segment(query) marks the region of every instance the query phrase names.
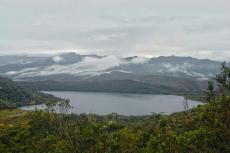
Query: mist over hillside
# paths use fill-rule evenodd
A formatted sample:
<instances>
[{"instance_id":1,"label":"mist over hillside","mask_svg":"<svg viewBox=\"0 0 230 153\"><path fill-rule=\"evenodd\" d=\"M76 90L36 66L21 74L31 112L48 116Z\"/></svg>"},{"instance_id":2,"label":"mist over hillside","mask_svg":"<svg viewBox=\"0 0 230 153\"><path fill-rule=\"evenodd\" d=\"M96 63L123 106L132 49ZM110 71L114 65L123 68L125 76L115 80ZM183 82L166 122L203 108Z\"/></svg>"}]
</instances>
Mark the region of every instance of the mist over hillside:
<instances>
[{"instance_id":1,"label":"mist over hillside","mask_svg":"<svg viewBox=\"0 0 230 153\"><path fill-rule=\"evenodd\" d=\"M49 76L54 76L54 80L61 80L63 75L67 75L71 76L74 80L79 79L92 79L97 78L117 79L137 77L143 77L155 75L165 76L186 77L190 77L203 79L213 77L219 70L221 62L208 60L209 59L197 59L190 57L179 57L173 56L152 58L138 57L138 56L123 58L119 58L115 56L108 56L86 55L81 55L73 53L68 53L52 56L36 56L32 57L28 56L0 56L0 75L9 77L15 79L24 79L26 80L36 78L40 78L41 80L49 78Z\"/></svg>"},{"instance_id":2,"label":"mist over hillside","mask_svg":"<svg viewBox=\"0 0 230 153\"><path fill-rule=\"evenodd\" d=\"M186 92L194 91L193 92L206 90L207 80L215 76L219 72L219 68L222 62L218 61L214 61L207 59L198 59L190 57L178 57L174 56L151 58L140 57L136 56L123 58L119 58L115 56L80 55L75 53L66 53L57 55L49 56L0 56L0 75L11 78L16 81L18 81L23 85L27 85L34 89L45 90L66 90L89 91L100 91L123 92L165 93ZM116 86L110 84L114 84L115 82Z\"/></svg>"}]
</instances>

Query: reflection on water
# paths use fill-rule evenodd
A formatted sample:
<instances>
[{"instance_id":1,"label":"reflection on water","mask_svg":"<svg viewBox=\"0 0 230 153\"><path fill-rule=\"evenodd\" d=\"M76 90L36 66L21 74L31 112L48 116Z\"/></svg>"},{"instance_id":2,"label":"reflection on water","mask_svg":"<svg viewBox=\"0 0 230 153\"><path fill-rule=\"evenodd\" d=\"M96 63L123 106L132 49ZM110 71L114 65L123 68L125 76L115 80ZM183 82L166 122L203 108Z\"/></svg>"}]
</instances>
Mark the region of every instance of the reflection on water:
<instances>
[{"instance_id":1,"label":"reflection on water","mask_svg":"<svg viewBox=\"0 0 230 153\"><path fill-rule=\"evenodd\" d=\"M182 111L184 110L183 103L184 98L180 96L170 95L158 95L136 94L128 94L106 93L82 92L58 92L55 91L51 92L46 92L52 94L57 97L66 98L70 99L72 107L74 108L70 111L78 114L83 113L94 113L99 115L103 115L110 114L115 112L122 115L148 115L152 113L159 113L163 112L166 114L170 114L174 112ZM34 106L29 106L21 107L21 109L28 110L32 110L36 107L39 109L45 108L41 105ZM194 107L202 103L198 102L189 100L188 101L189 108Z\"/></svg>"}]
</instances>

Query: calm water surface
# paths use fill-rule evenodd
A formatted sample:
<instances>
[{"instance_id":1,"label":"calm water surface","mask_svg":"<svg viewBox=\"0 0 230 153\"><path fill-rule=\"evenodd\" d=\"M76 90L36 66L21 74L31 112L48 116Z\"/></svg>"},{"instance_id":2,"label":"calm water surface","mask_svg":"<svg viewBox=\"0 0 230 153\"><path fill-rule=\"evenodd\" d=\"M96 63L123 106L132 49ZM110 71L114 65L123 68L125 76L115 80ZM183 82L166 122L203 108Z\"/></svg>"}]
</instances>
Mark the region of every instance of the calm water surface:
<instances>
[{"instance_id":1,"label":"calm water surface","mask_svg":"<svg viewBox=\"0 0 230 153\"><path fill-rule=\"evenodd\" d=\"M103 115L110 114L115 112L122 115L148 115L152 113L159 113L163 112L166 114L170 114L174 112L184 111L183 104L184 97L172 95L158 95L136 94L129 94L105 93L83 92L67 92L53 91L51 92L45 92L53 95L57 97L65 98L69 99L73 107L74 108L70 111L79 114L83 113L90 114L94 114ZM45 108L41 105L34 106L25 106L20 109L27 110L34 110L36 106L39 109ZM189 104L189 108L195 107L200 104L200 102L188 100Z\"/></svg>"}]
</instances>

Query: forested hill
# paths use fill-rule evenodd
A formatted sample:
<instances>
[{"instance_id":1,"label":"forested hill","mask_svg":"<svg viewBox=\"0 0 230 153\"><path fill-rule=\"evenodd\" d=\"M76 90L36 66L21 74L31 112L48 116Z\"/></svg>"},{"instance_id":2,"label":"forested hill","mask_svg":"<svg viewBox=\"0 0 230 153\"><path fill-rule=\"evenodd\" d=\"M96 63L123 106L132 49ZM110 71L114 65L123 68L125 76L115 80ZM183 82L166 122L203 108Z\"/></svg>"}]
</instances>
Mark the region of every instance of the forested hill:
<instances>
[{"instance_id":1,"label":"forested hill","mask_svg":"<svg viewBox=\"0 0 230 153\"><path fill-rule=\"evenodd\" d=\"M13 56L0 56L0 75L11 78L27 88L38 90L52 90L91 91L114 92L144 93L159 94L190 94L195 92L199 93L206 90L208 80L214 77L219 71L221 61L215 61L207 59L200 59L189 57L167 56L148 58L136 56L123 58L114 56L110 56L82 55L74 53L65 53L61 54L44 56L40 55L34 56L21 56L17 55ZM230 62L225 64L230 66Z\"/></svg>"},{"instance_id":2,"label":"forested hill","mask_svg":"<svg viewBox=\"0 0 230 153\"><path fill-rule=\"evenodd\" d=\"M55 98L51 95L50 95L27 89L18 85L10 79L2 77L0 77L0 108L15 107L32 104L41 103L45 101L49 98Z\"/></svg>"},{"instance_id":3,"label":"forested hill","mask_svg":"<svg viewBox=\"0 0 230 153\"><path fill-rule=\"evenodd\" d=\"M190 110L184 107L186 111L172 114L173 115L154 114L147 116L120 116L115 113L110 115L103 116L80 114L65 114L71 107L67 100L60 103L46 103L47 110L38 110L30 112L25 112L16 109L12 110L4 110L0 111L0 153L230 153L230 96L228 93L230 90L230 68L226 68L223 63L222 71L215 79L220 88L215 90L213 81L209 81L208 89L204 97L206 104L202 105ZM62 110L62 114L55 110Z\"/></svg>"}]
</instances>

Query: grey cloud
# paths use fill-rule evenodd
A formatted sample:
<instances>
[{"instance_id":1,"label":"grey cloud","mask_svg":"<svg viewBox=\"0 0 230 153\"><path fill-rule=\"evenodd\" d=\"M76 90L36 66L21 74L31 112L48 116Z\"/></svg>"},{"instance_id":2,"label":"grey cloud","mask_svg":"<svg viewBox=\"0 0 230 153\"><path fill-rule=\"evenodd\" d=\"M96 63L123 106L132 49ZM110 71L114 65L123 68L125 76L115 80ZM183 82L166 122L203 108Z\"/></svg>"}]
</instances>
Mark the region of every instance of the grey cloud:
<instances>
[{"instance_id":1,"label":"grey cloud","mask_svg":"<svg viewBox=\"0 0 230 153\"><path fill-rule=\"evenodd\" d=\"M202 78L206 78L203 74L194 72L189 72L189 70L187 70L193 66L187 63L182 64L184 65L173 65L169 63L163 63L161 66L161 67L166 69L162 70L162 72L167 71L165 72L178 73L184 73L189 76L198 76Z\"/></svg>"},{"instance_id":2,"label":"grey cloud","mask_svg":"<svg viewBox=\"0 0 230 153\"><path fill-rule=\"evenodd\" d=\"M108 56L100 58L94 57L86 57L81 61L73 64L67 65L60 65L58 64L61 59L59 56L54 56L53 59L56 63L56 64L50 66L37 68L26 68L19 71L11 71L4 74L7 75L11 75L19 77L19 78L24 77L44 76L58 74L70 74L79 76L82 75L98 75L102 73L104 73L111 68L118 66L122 63L121 59L118 58L114 56Z\"/></svg>"},{"instance_id":3,"label":"grey cloud","mask_svg":"<svg viewBox=\"0 0 230 153\"><path fill-rule=\"evenodd\" d=\"M137 0L114 0L110 1L104 0L68 0L64 1L46 0L35 1L25 0L18 1L10 0L0 0L0 15L1 19L0 32L0 54L19 53L44 52L51 51L49 52L74 50L84 54L92 53L97 54L122 56L133 55L152 56L165 55L180 55L211 58L221 60L225 60L230 57L226 53L230 52L230 18L229 20L230 11L228 8L230 2L226 0L213 1L203 0L186 1L182 0L168 1L146 0L141 1ZM217 59L215 55L219 54Z\"/></svg>"}]
</instances>

